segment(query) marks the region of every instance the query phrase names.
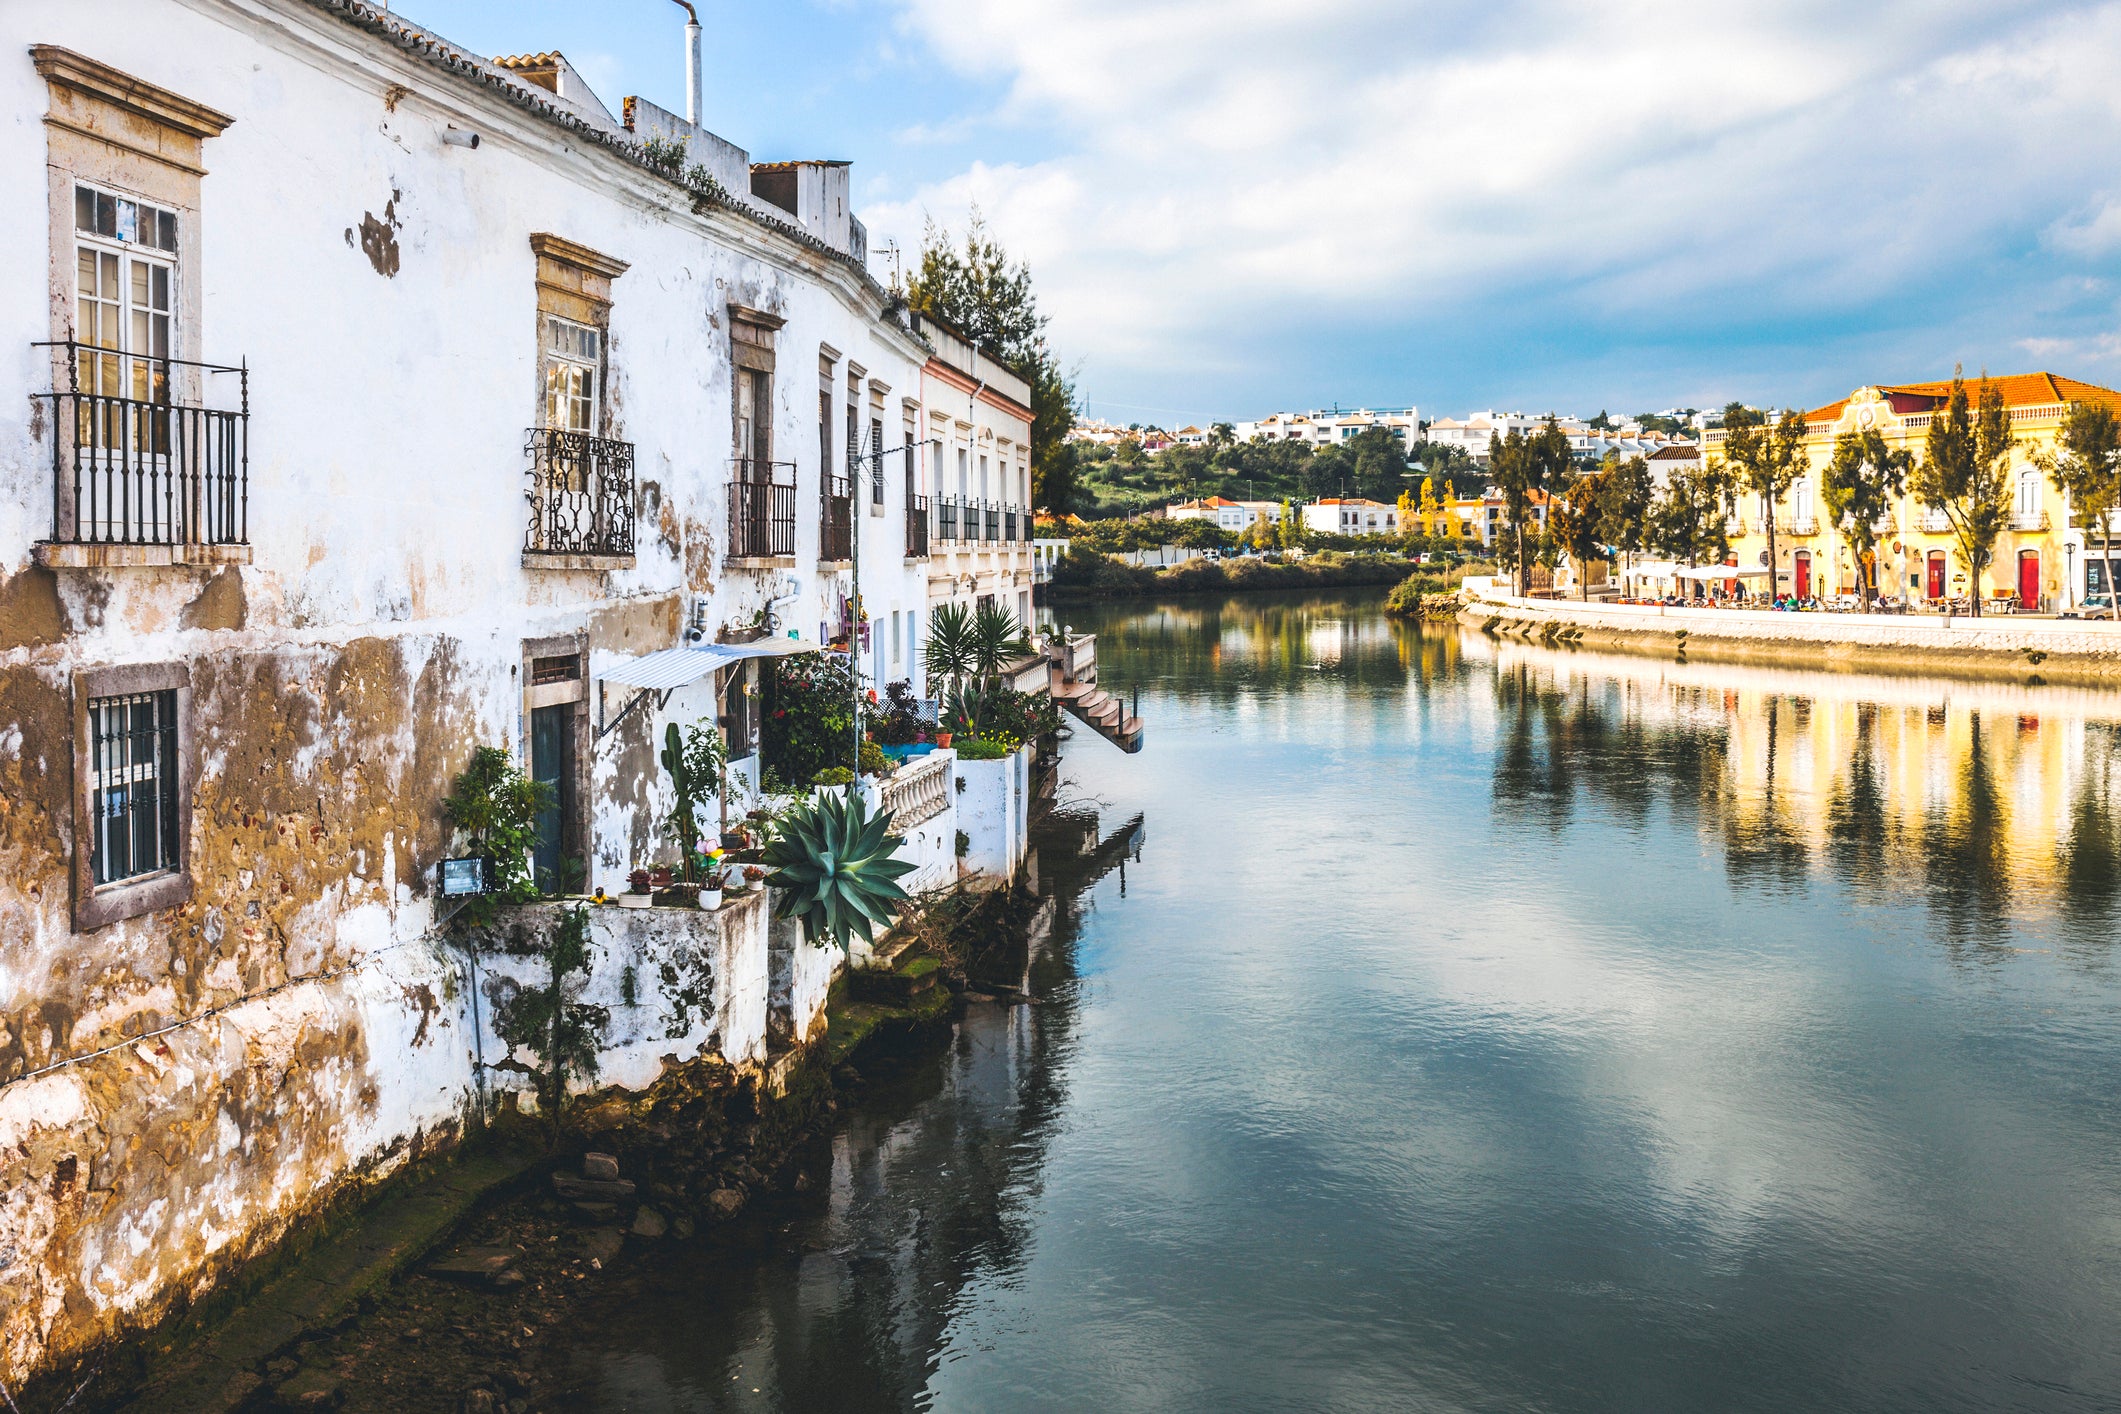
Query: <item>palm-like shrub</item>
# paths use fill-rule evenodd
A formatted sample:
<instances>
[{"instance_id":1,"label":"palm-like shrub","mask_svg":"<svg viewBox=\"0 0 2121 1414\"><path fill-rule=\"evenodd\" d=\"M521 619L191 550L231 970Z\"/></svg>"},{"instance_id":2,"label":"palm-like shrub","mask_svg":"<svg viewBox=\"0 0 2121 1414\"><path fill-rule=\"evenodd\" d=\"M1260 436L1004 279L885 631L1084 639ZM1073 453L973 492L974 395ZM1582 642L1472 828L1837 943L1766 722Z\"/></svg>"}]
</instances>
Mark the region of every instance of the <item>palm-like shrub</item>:
<instances>
[{"instance_id":1,"label":"palm-like shrub","mask_svg":"<svg viewBox=\"0 0 2121 1414\"><path fill-rule=\"evenodd\" d=\"M909 898L897 880L916 866L893 856L902 839L888 832L892 814L885 810L870 818L859 792L827 792L790 814L781 835L765 848L764 861L772 870L765 882L781 893L775 907L779 916L799 918L808 942L827 936L845 952L854 933L871 942L877 924L889 925L895 906Z\"/></svg>"},{"instance_id":2,"label":"palm-like shrub","mask_svg":"<svg viewBox=\"0 0 2121 1414\"><path fill-rule=\"evenodd\" d=\"M923 649L923 665L931 681L931 690L936 690L938 684L958 682L977 671L978 663L973 633L973 616L962 603L946 602L935 607L931 614L927 640Z\"/></svg>"},{"instance_id":3,"label":"palm-like shrub","mask_svg":"<svg viewBox=\"0 0 2121 1414\"><path fill-rule=\"evenodd\" d=\"M1030 652L1028 639L1022 627L1011 613L989 600L980 604L971 619L970 634L975 671L990 682L998 678L1003 666Z\"/></svg>"}]
</instances>

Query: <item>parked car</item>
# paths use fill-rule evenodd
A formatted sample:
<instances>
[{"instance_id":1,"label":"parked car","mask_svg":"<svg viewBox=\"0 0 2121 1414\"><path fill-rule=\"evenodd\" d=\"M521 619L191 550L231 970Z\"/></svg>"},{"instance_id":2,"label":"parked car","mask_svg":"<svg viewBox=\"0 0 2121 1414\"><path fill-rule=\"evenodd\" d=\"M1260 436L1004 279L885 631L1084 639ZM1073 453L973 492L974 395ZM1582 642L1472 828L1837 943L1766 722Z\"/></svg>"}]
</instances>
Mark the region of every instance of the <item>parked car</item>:
<instances>
[{"instance_id":1,"label":"parked car","mask_svg":"<svg viewBox=\"0 0 2121 1414\"><path fill-rule=\"evenodd\" d=\"M2115 617L2115 596L2110 592L2101 592L2086 595L2073 610L2064 610L2059 617L2067 618L2078 617L2089 619L2111 619Z\"/></svg>"}]
</instances>

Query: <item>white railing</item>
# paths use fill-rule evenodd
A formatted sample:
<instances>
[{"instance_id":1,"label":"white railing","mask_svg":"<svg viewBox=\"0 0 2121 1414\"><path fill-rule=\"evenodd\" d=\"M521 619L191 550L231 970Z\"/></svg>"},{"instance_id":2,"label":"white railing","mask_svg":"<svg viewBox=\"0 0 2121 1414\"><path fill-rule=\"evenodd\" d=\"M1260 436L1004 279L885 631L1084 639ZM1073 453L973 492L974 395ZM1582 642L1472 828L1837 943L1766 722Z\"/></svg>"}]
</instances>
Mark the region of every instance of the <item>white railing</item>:
<instances>
[{"instance_id":1,"label":"white railing","mask_svg":"<svg viewBox=\"0 0 2121 1414\"><path fill-rule=\"evenodd\" d=\"M950 754L933 753L911 761L881 781L880 806L893 814L893 831L901 832L941 814L949 805L950 765L953 758Z\"/></svg>"},{"instance_id":2,"label":"white railing","mask_svg":"<svg viewBox=\"0 0 2121 1414\"><path fill-rule=\"evenodd\" d=\"M1804 537L1815 536L1818 532L1818 524L1815 517L1804 516L1795 518L1790 525L1790 533L1795 536Z\"/></svg>"},{"instance_id":3,"label":"white railing","mask_svg":"<svg viewBox=\"0 0 2121 1414\"><path fill-rule=\"evenodd\" d=\"M2011 527L2014 531L2027 532L2043 531L2050 528L2049 518L2045 510L2014 513L2011 522Z\"/></svg>"},{"instance_id":4,"label":"white railing","mask_svg":"<svg viewBox=\"0 0 2121 1414\"><path fill-rule=\"evenodd\" d=\"M1944 511L1931 509L1922 513L1919 527L1923 533L1940 534L1950 533L1952 529L1951 521Z\"/></svg>"},{"instance_id":5,"label":"white railing","mask_svg":"<svg viewBox=\"0 0 2121 1414\"><path fill-rule=\"evenodd\" d=\"M1067 635L1059 650L1058 659L1065 680L1075 681L1094 675L1096 660L1096 640L1094 634Z\"/></svg>"}]
</instances>

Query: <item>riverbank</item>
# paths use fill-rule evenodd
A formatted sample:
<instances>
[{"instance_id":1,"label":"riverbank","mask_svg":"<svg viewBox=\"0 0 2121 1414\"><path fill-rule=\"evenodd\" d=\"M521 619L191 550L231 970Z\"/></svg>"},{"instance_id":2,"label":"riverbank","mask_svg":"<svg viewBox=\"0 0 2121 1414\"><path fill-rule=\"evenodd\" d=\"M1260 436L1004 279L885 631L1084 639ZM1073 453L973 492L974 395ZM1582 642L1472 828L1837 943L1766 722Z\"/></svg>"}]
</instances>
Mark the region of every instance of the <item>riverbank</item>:
<instances>
[{"instance_id":1,"label":"riverbank","mask_svg":"<svg viewBox=\"0 0 2121 1414\"><path fill-rule=\"evenodd\" d=\"M864 1068L933 1049L962 1004L954 966L915 946L886 969L844 975L832 990L823 1031L775 1085L707 1058L673 1065L641 1095L610 1090L576 1100L560 1137L529 1117L505 1114L460 1153L408 1167L293 1237L235 1286L155 1330L20 1393L21 1414L69 1407L200 1414L284 1409L509 1414L546 1407L542 1333L572 1330L575 1310L601 1277L644 1249L718 1239L750 1213L818 1190L831 1168L826 1133Z\"/></svg>"},{"instance_id":2,"label":"riverbank","mask_svg":"<svg viewBox=\"0 0 2121 1414\"><path fill-rule=\"evenodd\" d=\"M2121 684L2121 625L2103 622L2012 617L1798 613L1523 599L1482 588L1473 590L1457 616L1463 625L1491 635L1699 660L1900 674L1947 674L2023 682L2074 682L2102 686Z\"/></svg>"},{"instance_id":3,"label":"riverbank","mask_svg":"<svg viewBox=\"0 0 2121 1414\"><path fill-rule=\"evenodd\" d=\"M1056 564L1052 578L1039 588L1039 603L1056 605L1139 596L1241 592L1268 590L1392 587L1421 572L1421 567L1403 558L1323 552L1298 561L1249 556L1225 560L1197 560L1165 569L1129 565L1095 552L1072 552ZM1441 577L1440 583L1454 583L1467 572L1461 568Z\"/></svg>"}]
</instances>

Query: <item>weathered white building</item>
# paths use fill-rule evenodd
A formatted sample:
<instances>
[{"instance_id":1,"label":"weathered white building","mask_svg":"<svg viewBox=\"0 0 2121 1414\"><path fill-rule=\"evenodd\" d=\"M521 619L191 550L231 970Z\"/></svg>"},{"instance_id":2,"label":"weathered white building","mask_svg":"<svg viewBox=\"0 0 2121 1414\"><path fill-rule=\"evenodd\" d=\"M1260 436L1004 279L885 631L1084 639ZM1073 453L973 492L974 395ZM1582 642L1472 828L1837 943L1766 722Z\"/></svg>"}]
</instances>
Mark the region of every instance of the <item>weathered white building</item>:
<instances>
[{"instance_id":1,"label":"weathered white building","mask_svg":"<svg viewBox=\"0 0 2121 1414\"><path fill-rule=\"evenodd\" d=\"M504 747L559 793L539 863L581 858L593 887L660 853L670 801L656 753L667 722L717 721L741 755L757 737L754 683L762 656L843 643L877 684L904 676L932 598L1029 588L1029 549L984 532L986 508L1028 505L1028 415L1020 382L908 321L868 273L842 163L751 165L743 150L637 98L616 118L558 54L485 61L358 0L20 0L0 10L0 108L16 138L0 149L0 250L0 503L0 1377L12 1384L204 1289L348 1181L457 1135L495 1034L475 1023L466 960L441 937L433 873L452 843L439 802L476 746ZM778 939L757 905L691 923L718 1013L619 1024L609 1074L638 1080L674 1051L752 1064L811 1030L835 956ZM982 460L982 540L954 547L932 584L925 504L959 447ZM949 762L880 792L920 797L923 867L948 872ZM680 922L602 918L595 989Z\"/></svg>"},{"instance_id":2,"label":"weathered white building","mask_svg":"<svg viewBox=\"0 0 2121 1414\"><path fill-rule=\"evenodd\" d=\"M933 505L930 514L933 532L927 582L930 603L992 601L1029 626L1033 577L1030 438L1033 417L1028 383L994 356L937 321L915 317L913 327L929 340L934 350L923 366L921 384L926 419L909 419L906 429L925 426L918 455L908 460Z\"/></svg>"}]
</instances>

